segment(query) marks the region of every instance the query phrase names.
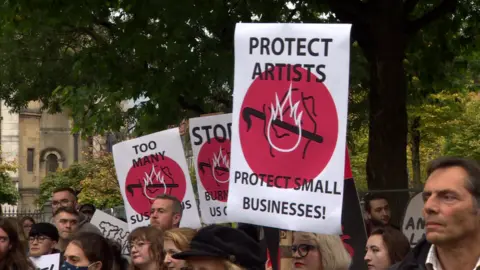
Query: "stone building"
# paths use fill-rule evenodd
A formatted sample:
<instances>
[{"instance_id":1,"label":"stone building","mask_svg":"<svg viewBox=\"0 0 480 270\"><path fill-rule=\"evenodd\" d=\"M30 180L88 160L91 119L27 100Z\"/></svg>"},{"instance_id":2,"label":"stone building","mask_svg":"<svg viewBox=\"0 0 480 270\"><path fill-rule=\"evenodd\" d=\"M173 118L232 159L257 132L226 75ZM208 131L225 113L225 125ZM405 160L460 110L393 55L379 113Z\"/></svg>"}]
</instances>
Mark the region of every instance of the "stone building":
<instances>
[{"instance_id":1,"label":"stone building","mask_svg":"<svg viewBox=\"0 0 480 270\"><path fill-rule=\"evenodd\" d=\"M87 150L91 142L83 140L76 134L71 134L72 121L66 112L52 115L45 112L40 111L41 104L38 102L31 102L27 108L18 113L11 113L4 103L0 101L0 143L2 154L1 159L8 161L15 161L19 167L18 171L11 176L19 191L20 199L16 206L20 209L37 209L35 202L38 196L40 184L45 175L58 169L68 167L73 163L82 160L82 151Z\"/></svg>"}]
</instances>

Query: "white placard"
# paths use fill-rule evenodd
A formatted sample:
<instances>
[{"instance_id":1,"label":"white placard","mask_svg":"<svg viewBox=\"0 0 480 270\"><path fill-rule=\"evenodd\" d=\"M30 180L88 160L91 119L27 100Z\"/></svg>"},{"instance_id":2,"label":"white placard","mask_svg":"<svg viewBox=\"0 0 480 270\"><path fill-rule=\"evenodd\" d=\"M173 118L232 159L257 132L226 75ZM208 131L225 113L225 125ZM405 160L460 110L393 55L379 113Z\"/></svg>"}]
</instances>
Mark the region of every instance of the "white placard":
<instances>
[{"instance_id":1,"label":"white placard","mask_svg":"<svg viewBox=\"0 0 480 270\"><path fill-rule=\"evenodd\" d=\"M57 254L42 255L44 256L36 257L30 257L31 260L36 267L37 270L59 270L60 265L60 253L55 253Z\"/></svg>"},{"instance_id":2,"label":"white placard","mask_svg":"<svg viewBox=\"0 0 480 270\"><path fill-rule=\"evenodd\" d=\"M150 208L156 196L162 194L168 194L177 197L182 203L184 209L180 227L200 228L201 224L183 148L178 127L174 128L119 143L113 146L113 155L117 177L125 204L128 225L130 231L137 227L149 225Z\"/></svg>"},{"instance_id":3,"label":"white placard","mask_svg":"<svg viewBox=\"0 0 480 270\"><path fill-rule=\"evenodd\" d=\"M232 114L223 114L194 118L189 120L189 125L190 137L195 163L196 177L200 203L200 209L203 222L208 224L228 222L226 210L228 195L230 155Z\"/></svg>"},{"instance_id":4,"label":"white placard","mask_svg":"<svg viewBox=\"0 0 480 270\"><path fill-rule=\"evenodd\" d=\"M120 244L122 248L122 255L129 255L130 253L128 249L128 244L127 240L129 235L128 224L125 222L119 219L100 210L96 210L90 222L92 224L99 228L105 238L113 240Z\"/></svg>"},{"instance_id":5,"label":"white placard","mask_svg":"<svg viewBox=\"0 0 480 270\"><path fill-rule=\"evenodd\" d=\"M340 234L343 196L349 75L350 34L351 24L293 24L271 23L237 23L235 33L235 66L232 129L232 146L229 195L227 213L231 222L242 222L290 230L332 234Z\"/></svg>"},{"instance_id":6,"label":"white placard","mask_svg":"<svg viewBox=\"0 0 480 270\"><path fill-rule=\"evenodd\" d=\"M412 248L425 236L425 220L422 213L424 205L422 194L423 193L419 193L411 198L406 209L402 224L402 231L406 237L407 237Z\"/></svg>"}]
</instances>

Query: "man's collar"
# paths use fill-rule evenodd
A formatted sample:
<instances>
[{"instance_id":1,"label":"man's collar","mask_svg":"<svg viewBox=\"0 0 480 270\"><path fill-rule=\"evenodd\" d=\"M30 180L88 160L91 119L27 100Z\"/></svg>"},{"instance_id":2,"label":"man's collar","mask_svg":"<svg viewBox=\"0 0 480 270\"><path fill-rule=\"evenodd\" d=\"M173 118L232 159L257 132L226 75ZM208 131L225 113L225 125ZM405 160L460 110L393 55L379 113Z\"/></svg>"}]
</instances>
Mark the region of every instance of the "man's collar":
<instances>
[{"instance_id":1,"label":"man's collar","mask_svg":"<svg viewBox=\"0 0 480 270\"><path fill-rule=\"evenodd\" d=\"M438 256L436 250L435 245L432 244L429 250L425 264L428 270L443 270L443 269L438 258ZM476 265L473 270L480 270L480 257L477 261Z\"/></svg>"}]
</instances>

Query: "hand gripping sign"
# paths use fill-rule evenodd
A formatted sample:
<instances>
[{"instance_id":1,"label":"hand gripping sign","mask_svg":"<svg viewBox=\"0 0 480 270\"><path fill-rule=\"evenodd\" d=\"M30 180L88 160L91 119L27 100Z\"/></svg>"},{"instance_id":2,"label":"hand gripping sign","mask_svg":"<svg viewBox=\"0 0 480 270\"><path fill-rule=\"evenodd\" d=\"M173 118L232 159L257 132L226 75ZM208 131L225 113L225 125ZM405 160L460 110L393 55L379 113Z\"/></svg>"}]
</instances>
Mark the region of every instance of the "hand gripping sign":
<instances>
[{"instance_id":1,"label":"hand gripping sign","mask_svg":"<svg viewBox=\"0 0 480 270\"><path fill-rule=\"evenodd\" d=\"M202 216L202 220L207 224L228 222L226 211L226 204L228 196L228 191L230 172L230 150L231 128L231 114L223 114L194 118L189 120L189 128L192 147L195 164L196 175L199 180L197 183L199 193L200 205L200 209Z\"/></svg>"},{"instance_id":2,"label":"hand gripping sign","mask_svg":"<svg viewBox=\"0 0 480 270\"><path fill-rule=\"evenodd\" d=\"M346 129L348 96L350 25L328 24L250 24L238 23L235 32L235 78L232 120L232 133L229 195L227 212L229 220L285 229L331 234L339 234L341 230L342 201L343 197Z\"/></svg>"},{"instance_id":3,"label":"hand gripping sign","mask_svg":"<svg viewBox=\"0 0 480 270\"><path fill-rule=\"evenodd\" d=\"M130 231L137 227L149 225L150 206L158 195L166 194L178 198L182 203L183 215L180 226L185 227L197 228L201 226L195 199L182 144L178 128L173 128L116 144L113 148L113 155L117 176L124 201L128 224Z\"/></svg>"}]
</instances>

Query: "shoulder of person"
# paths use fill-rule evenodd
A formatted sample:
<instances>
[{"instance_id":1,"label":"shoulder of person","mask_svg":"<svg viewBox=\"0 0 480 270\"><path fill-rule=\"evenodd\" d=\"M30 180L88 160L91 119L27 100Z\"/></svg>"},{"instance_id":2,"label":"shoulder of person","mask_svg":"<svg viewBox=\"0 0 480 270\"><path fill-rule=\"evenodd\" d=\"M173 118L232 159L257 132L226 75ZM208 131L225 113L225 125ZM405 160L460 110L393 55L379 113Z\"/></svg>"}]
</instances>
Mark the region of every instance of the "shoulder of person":
<instances>
[{"instance_id":1,"label":"shoulder of person","mask_svg":"<svg viewBox=\"0 0 480 270\"><path fill-rule=\"evenodd\" d=\"M103 235L102 233L98 227L94 225L89 222L86 222L81 224L78 230L78 232L91 232L96 233L102 235Z\"/></svg>"}]
</instances>

